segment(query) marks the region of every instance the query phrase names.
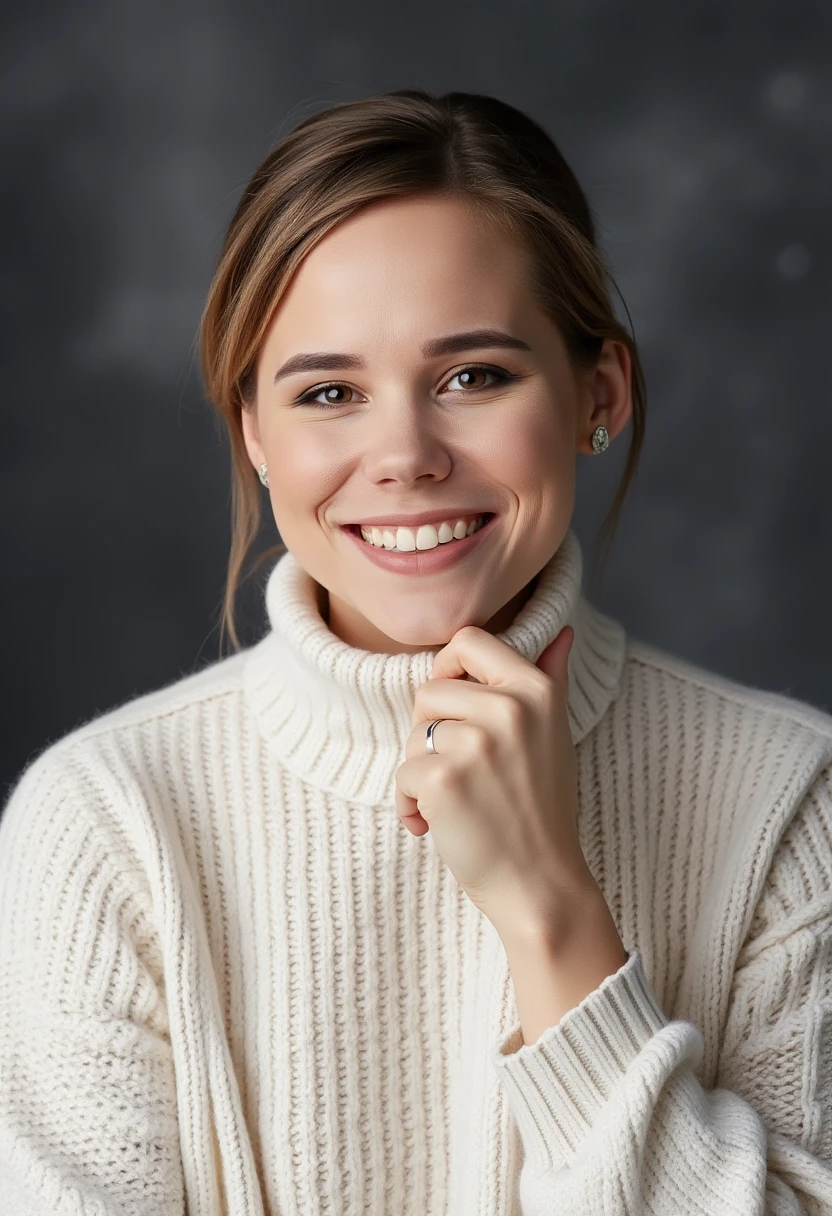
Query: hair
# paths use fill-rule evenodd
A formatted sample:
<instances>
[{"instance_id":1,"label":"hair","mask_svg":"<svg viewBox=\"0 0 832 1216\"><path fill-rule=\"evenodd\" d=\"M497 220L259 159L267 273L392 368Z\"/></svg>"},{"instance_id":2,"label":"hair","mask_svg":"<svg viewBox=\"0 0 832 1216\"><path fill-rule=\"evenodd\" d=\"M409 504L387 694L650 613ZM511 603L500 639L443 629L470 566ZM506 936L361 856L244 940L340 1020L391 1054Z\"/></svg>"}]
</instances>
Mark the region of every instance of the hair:
<instances>
[{"instance_id":1,"label":"hair","mask_svg":"<svg viewBox=\"0 0 832 1216\"><path fill-rule=\"evenodd\" d=\"M609 287L624 301L597 246L593 215L577 179L549 135L524 113L493 97L455 91L436 98L421 90L402 90L333 106L302 121L271 150L245 187L231 219L202 316L199 336L202 372L207 394L228 428L232 465L231 540L220 633L221 651L226 631L236 649L241 648L235 621L235 604L247 556L259 532L262 491L243 442L242 410L254 407L257 358L277 304L303 259L336 225L369 203L411 195L459 197L525 244L532 256L532 288L541 306L559 327L574 370L593 370L606 337L621 340L630 352L632 404L630 444L624 472L596 541L608 548L643 445L647 393L635 340L614 314ZM261 554L246 577L286 546L278 544Z\"/></svg>"}]
</instances>

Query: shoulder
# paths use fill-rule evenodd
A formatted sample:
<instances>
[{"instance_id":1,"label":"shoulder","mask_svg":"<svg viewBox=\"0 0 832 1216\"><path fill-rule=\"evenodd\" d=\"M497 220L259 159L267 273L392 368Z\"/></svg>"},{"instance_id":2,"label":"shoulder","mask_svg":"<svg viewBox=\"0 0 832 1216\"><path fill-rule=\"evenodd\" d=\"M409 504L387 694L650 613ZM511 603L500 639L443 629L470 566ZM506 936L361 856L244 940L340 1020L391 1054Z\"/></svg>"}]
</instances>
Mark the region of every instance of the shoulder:
<instances>
[{"instance_id":1,"label":"shoulder","mask_svg":"<svg viewBox=\"0 0 832 1216\"><path fill-rule=\"evenodd\" d=\"M683 822L716 855L730 858L733 873L746 875L767 868L792 818L811 819L826 814L832 757L832 715L801 700L734 681L646 643L628 638L622 685L611 718L607 743L643 784L646 813L659 833L667 823Z\"/></svg>"},{"instance_id":2,"label":"shoulder","mask_svg":"<svg viewBox=\"0 0 832 1216\"><path fill-rule=\"evenodd\" d=\"M69 749L87 740L186 712L213 701L236 696L242 689L244 668L251 651L245 650L216 661L197 672L186 674L160 688L133 698L106 712L97 715L53 744L51 750L58 752Z\"/></svg>"},{"instance_id":3,"label":"shoulder","mask_svg":"<svg viewBox=\"0 0 832 1216\"><path fill-rule=\"evenodd\" d=\"M177 764L176 749L197 750L201 733L210 732L217 715L234 710L235 703L241 702L245 667L250 651L245 650L217 661L198 672L187 674L163 687L131 699L83 723L33 756L13 783L0 820L0 839L8 846L12 834L19 837L26 819L25 834L37 830L37 823L53 822L61 813L87 820L95 814L101 823L100 809L134 803L160 782Z\"/></svg>"},{"instance_id":4,"label":"shoulder","mask_svg":"<svg viewBox=\"0 0 832 1216\"><path fill-rule=\"evenodd\" d=\"M792 696L763 689L728 678L638 639L628 637L623 685L629 686L630 695L637 691L644 698L673 695L682 698L682 706L696 705L701 715L725 714L748 722L768 723L772 729L784 727L807 740L817 740L832 745L832 714Z\"/></svg>"}]
</instances>

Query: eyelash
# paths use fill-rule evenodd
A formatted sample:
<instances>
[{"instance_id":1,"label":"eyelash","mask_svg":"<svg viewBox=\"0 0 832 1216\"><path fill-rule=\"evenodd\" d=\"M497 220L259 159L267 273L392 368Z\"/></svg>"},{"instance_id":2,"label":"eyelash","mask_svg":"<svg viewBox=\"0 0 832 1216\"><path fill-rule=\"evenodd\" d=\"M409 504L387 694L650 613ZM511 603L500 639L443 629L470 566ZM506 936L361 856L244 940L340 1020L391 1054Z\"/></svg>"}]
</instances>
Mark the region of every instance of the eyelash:
<instances>
[{"instance_id":1,"label":"eyelash","mask_svg":"<svg viewBox=\"0 0 832 1216\"><path fill-rule=\"evenodd\" d=\"M472 389L452 390L468 395L493 388L499 384L507 383L517 378L515 375L497 367L485 364L470 364L462 367L450 377L451 380L467 371L476 370L481 370L495 377L495 381L491 384L482 386L478 389ZM329 382L311 388L298 397L294 403L296 406L312 404L324 409L332 409L351 404L351 402L320 402L313 400L317 395L331 388L342 387L351 387L341 382Z\"/></svg>"}]
</instances>

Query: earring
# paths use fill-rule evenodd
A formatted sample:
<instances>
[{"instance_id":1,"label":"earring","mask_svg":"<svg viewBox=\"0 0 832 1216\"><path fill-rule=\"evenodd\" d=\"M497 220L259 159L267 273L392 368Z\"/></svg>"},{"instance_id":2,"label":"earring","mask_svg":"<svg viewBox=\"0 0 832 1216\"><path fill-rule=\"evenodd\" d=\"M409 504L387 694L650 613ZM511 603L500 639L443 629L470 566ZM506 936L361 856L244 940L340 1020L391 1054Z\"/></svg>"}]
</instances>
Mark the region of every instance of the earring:
<instances>
[{"instance_id":1,"label":"earring","mask_svg":"<svg viewBox=\"0 0 832 1216\"><path fill-rule=\"evenodd\" d=\"M595 454L600 454L608 448L610 442L607 428L600 424L594 431L591 437L592 447Z\"/></svg>"},{"instance_id":2,"label":"earring","mask_svg":"<svg viewBox=\"0 0 832 1216\"><path fill-rule=\"evenodd\" d=\"M268 488L269 484L269 481L266 462L259 466L258 475L262 485Z\"/></svg>"}]
</instances>

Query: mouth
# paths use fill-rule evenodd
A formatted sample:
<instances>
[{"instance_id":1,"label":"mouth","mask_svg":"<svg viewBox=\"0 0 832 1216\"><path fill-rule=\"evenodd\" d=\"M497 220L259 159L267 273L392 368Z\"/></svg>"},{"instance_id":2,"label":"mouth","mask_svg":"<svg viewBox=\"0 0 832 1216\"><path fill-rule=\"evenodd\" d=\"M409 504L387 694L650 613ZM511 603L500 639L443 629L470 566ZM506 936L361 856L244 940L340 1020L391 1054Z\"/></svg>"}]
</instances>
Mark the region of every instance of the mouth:
<instances>
[{"instance_id":1,"label":"mouth","mask_svg":"<svg viewBox=\"0 0 832 1216\"><path fill-rule=\"evenodd\" d=\"M422 525L418 527L387 525L372 525L351 524L343 525L344 529L372 547L384 551L398 553L428 552L443 545L458 543L479 531L494 517L495 512L485 512L475 516L459 517L455 520L449 519L440 525Z\"/></svg>"},{"instance_id":2,"label":"mouth","mask_svg":"<svg viewBox=\"0 0 832 1216\"><path fill-rule=\"evenodd\" d=\"M462 560L482 544L493 530L498 516L493 512L486 512L481 515L458 519L452 529L444 522L438 530L424 525L419 529L367 528L357 524L342 525L341 530L366 558L382 568L398 573L425 574L442 571ZM465 534L461 529L465 523Z\"/></svg>"}]
</instances>

